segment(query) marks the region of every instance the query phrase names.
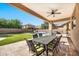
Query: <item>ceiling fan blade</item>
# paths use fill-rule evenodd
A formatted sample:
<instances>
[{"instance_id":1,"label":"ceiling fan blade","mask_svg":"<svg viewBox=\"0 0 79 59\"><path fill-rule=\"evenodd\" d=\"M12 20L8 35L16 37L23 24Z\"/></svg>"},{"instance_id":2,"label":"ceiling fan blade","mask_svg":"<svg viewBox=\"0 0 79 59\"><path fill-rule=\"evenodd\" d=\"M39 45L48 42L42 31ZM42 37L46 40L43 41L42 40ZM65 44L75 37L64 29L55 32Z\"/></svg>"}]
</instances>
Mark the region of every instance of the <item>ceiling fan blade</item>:
<instances>
[{"instance_id":1,"label":"ceiling fan blade","mask_svg":"<svg viewBox=\"0 0 79 59\"><path fill-rule=\"evenodd\" d=\"M61 12L56 12L58 13L54 13L57 14L61 14Z\"/></svg>"},{"instance_id":2,"label":"ceiling fan blade","mask_svg":"<svg viewBox=\"0 0 79 59\"><path fill-rule=\"evenodd\" d=\"M58 11L58 9L55 9L54 12Z\"/></svg>"},{"instance_id":3,"label":"ceiling fan blade","mask_svg":"<svg viewBox=\"0 0 79 59\"><path fill-rule=\"evenodd\" d=\"M48 17L52 15L51 13L50 15L46 16Z\"/></svg>"},{"instance_id":4,"label":"ceiling fan blade","mask_svg":"<svg viewBox=\"0 0 79 59\"><path fill-rule=\"evenodd\" d=\"M52 12L48 12L46 13L50 13Z\"/></svg>"}]
</instances>

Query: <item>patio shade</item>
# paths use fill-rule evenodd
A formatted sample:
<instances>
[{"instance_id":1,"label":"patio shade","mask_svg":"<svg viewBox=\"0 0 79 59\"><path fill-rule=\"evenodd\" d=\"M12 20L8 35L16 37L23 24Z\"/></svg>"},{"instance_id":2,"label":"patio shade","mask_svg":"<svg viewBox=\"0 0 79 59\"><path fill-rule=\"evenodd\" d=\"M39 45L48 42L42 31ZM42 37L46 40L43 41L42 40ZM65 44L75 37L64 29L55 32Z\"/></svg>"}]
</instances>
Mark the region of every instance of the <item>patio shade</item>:
<instances>
[{"instance_id":1,"label":"patio shade","mask_svg":"<svg viewBox=\"0 0 79 59\"><path fill-rule=\"evenodd\" d=\"M33 15L44 20L45 21L50 21L48 22L53 21L62 21L70 19L70 17L72 17L75 7L76 4L72 3L9 3L9 4L18 8ZM54 18L52 15L48 17L49 14L46 12L51 12L51 9L58 9L58 12L61 12L61 14L56 14Z\"/></svg>"}]
</instances>

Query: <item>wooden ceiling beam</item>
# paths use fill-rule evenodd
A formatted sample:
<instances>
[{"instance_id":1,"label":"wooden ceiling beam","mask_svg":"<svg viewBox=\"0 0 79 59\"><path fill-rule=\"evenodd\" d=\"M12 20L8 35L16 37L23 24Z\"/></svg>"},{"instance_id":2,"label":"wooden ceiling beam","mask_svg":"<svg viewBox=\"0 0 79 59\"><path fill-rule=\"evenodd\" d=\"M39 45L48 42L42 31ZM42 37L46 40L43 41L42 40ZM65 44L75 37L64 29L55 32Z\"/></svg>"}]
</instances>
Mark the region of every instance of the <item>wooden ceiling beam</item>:
<instances>
[{"instance_id":1,"label":"wooden ceiling beam","mask_svg":"<svg viewBox=\"0 0 79 59\"><path fill-rule=\"evenodd\" d=\"M50 22L57 22L66 21L71 20L69 19L73 16L69 17L58 19L54 20L50 20Z\"/></svg>"},{"instance_id":2,"label":"wooden ceiling beam","mask_svg":"<svg viewBox=\"0 0 79 59\"><path fill-rule=\"evenodd\" d=\"M27 7L26 7L20 3L7 3L17 8L21 9L21 10L33 15L45 21L45 22L49 22L49 20L35 12Z\"/></svg>"}]
</instances>

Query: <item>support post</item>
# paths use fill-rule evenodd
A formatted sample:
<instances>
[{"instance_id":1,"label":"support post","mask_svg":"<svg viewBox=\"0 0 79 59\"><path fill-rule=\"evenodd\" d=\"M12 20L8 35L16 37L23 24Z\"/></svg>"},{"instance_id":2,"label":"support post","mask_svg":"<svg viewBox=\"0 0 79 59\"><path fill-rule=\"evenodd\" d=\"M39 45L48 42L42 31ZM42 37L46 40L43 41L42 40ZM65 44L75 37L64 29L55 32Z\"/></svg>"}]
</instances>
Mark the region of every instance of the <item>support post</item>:
<instances>
[{"instance_id":1,"label":"support post","mask_svg":"<svg viewBox=\"0 0 79 59\"><path fill-rule=\"evenodd\" d=\"M70 21L71 31L73 28L73 21L71 16Z\"/></svg>"},{"instance_id":2,"label":"support post","mask_svg":"<svg viewBox=\"0 0 79 59\"><path fill-rule=\"evenodd\" d=\"M52 22L49 22L49 35L52 35Z\"/></svg>"},{"instance_id":3,"label":"support post","mask_svg":"<svg viewBox=\"0 0 79 59\"><path fill-rule=\"evenodd\" d=\"M67 23L66 26L66 32L68 35L69 27L69 23Z\"/></svg>"}]
</instances>

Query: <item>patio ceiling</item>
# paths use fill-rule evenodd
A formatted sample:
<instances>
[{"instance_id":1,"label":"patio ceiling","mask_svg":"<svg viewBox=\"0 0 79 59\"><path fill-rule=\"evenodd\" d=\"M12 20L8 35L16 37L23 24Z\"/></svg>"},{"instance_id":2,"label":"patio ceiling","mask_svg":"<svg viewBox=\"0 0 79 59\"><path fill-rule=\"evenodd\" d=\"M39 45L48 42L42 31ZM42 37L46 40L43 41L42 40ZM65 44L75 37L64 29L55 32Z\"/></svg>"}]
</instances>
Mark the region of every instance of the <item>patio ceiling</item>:
<instances>
[{"instance_id":1,"label":"patio ceiling","mask_svg":"<svg viewBox=\"0 0 79 59\"><path fill-rule=\"evenodd\" d=\"M72 3L9 3L9 4L18 8L33 15L42 19L46 21L60 21L69 20L70 18L71 17L72 17L75 7L76 4ZM49 14L46 12L51 12L51 9L58 9L58 12L61 12L61 14L56 14L54 18L52 15L48 17Z\"/></svg>"}]
</instances>

